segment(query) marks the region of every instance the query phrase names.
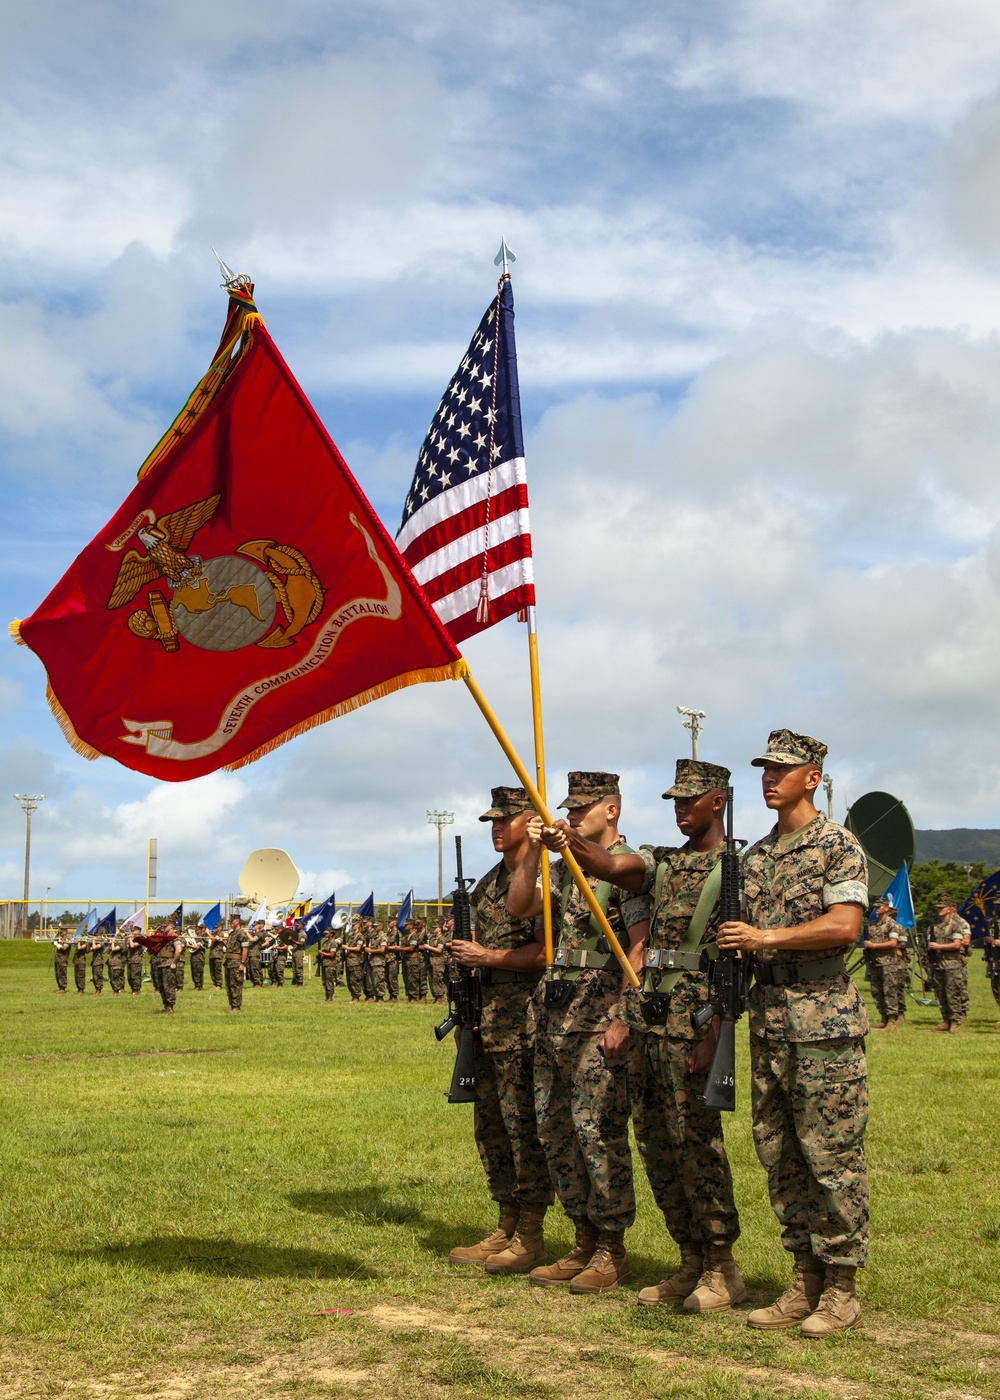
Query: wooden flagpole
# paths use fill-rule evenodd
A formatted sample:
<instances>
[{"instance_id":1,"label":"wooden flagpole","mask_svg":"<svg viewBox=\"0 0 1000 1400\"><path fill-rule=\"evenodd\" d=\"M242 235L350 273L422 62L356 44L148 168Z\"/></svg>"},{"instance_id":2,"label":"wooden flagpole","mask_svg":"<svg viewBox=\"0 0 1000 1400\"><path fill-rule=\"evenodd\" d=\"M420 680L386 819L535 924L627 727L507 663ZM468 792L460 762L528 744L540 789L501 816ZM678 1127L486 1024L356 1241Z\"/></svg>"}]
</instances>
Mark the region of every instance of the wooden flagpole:
<instances>
[{"instance_id":1,"label":"wooden flagpole","mask_svg":"<svg viewBox=\"0 0 1000 1400\"><path fill-rule=\"evenodd\" d=\"M529 796L538 814L547 826L554 824L546 803L481 690L471 673L467 671L463 678L466 685ZM640 981L608 921L575 858L569 850L564 850L562 857L602 931L629 984L637 990L640 986Z\"/></svg>"}]
</instances>

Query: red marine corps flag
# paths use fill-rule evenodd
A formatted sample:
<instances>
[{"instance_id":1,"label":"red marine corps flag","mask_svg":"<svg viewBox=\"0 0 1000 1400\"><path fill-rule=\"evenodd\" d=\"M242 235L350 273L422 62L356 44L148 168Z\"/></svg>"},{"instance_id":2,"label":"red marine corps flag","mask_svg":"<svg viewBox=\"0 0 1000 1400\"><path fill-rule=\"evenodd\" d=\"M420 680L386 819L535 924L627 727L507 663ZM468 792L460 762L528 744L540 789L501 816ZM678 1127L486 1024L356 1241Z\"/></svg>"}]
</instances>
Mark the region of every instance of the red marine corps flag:
<instances>
[{"instance_id":1,"label":"red marine corps flag","mask_svg":"<svg viewBox=\"0 0 1000 1400\"><path fill-rule=\"evenodd\" d=\"M156 778L177 781L248 763L304 730L409 684L462 677L467 667L263 326L252 299L252 283L228 275L229 315L215 360L173 426L141 469L136 488L32 615L11 627L15 638L35 651L47 669L49 702L70 744L89 759L104 755Z\"/></svg>"}]
</instances>

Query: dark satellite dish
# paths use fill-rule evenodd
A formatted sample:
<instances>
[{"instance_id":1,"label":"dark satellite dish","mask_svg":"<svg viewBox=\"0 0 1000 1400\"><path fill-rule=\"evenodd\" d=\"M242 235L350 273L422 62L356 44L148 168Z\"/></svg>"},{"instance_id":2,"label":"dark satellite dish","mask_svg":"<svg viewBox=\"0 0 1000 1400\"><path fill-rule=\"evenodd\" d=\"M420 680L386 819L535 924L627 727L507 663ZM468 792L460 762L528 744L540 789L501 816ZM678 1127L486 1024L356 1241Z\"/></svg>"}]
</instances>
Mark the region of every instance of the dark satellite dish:
<instances>
[{"instance_id":1,"label":"dark satellite dish","mask_svg":"<svg viewBox=\"0 0 1000 1400\"><path fill-rule=\"evenodd\" d=\"M869 868L869 894L872 898L883 893L904 862L912 868L915 851L915 833L911 818L903 802L887 793L875 791L863 795L849 809L844 822L845 827L855 835L865 850Z\"/></svg>"}]
</instances>

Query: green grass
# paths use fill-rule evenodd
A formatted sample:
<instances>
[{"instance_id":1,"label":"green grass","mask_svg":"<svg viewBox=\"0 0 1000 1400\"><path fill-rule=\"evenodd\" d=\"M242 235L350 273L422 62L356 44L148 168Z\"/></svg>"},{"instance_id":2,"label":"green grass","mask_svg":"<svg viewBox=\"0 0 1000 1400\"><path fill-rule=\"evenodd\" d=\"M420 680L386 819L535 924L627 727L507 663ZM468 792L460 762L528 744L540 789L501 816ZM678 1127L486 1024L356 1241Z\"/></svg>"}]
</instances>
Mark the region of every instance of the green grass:
<instances>
[{"instance_id":1,"label":"green grass","mask_svg":"<svg viewBox=\"0 0 1000 1400\"><path fill-rule=\"evenodd\" d=\"M871 1037L870 1161L874 1223L872 1260L861 1281L864 1328L824 1343L746 1329L743 1313L701 1318L635 1306L634 1289L592 1300L448 1267L451 1245L474 1241L494 1219L472 1140L470 1109L445 1103L452 1054L430 1035L439 1008L324 1003L319 988L247 991L243 1016L229 1016L223 992L184 990L176 1017L163 1016L148 985L140 998L56 996L46 948L0 942L3 1097L0 1119L2 1398L76 1392L106 1396L307 1396L578 1397L610 1393L661 1400L757 1400L765 1396L1000 1396L1000 1208L996 1188L1000 1034L978 955L972 964L973 1014L960 1036L930 1035L934 1010L912 1007L904 1029ZM783 1289L788 1271L748 1131L745 1043L740 1042L741 1105L726 1129L744 1230L737 1255L755 1303ZM628 1237L638 1286L661 1278L676 1256L640 1178L638 1222ZM570 1242L565 1219L555 1210L548 1236L557 1251Z\"/></svg>"}]
</instances>

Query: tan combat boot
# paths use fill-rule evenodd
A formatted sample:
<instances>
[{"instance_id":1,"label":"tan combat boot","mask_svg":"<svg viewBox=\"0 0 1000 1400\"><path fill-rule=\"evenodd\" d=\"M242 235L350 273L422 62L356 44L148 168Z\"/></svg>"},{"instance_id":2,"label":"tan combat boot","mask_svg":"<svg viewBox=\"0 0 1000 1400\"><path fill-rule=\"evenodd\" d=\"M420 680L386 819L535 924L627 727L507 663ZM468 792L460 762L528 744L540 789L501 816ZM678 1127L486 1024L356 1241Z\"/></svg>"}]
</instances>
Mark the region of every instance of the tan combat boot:
<instances>
[{"instance_id":1,"label":"tan combat boot","mask_svg":"<svg viewBox=\"0 0 1000 1400\"><path fill-rule=\"evenodd\" d=\"M574 1220L576 1239L574 1247L564 1256L553 1264L534 1268L529 1275L530 1282L535 1285L546 1287L568 1283L586 1268L598 1245L598 1236L596 1228L585 1218Z\"/></svg>"},{"instance_id":2,"label":"tan combat boot","mask_svg":"<svg viewBox=\"0 0 1000 1400\"><path fill-rule=\"evenodd\" d=\"M733 1259L732 1245L710 1245L706 1247L703 1271L693 1291L684 1299L683 1306L688 1311L716 1311L725 1310L745 1300L747 1292L744 1282Z\"/></svg>"},{"instance_id":3,"label":"tan combat boot","mask_svg":"<svg viewBox=\"0 0 1000 1400\"><path fill-rule=\"evenodd\" d=\"M889 1022L887 1018L883 1017L879 1024L873 1026L872 1030L883 1030L889 1027Z\"/></svg>"},{"instance_id":4,"label":"tan combat boot","mask_svg":"<svg viewBox=\"0 0 1000 1400\"><path fill-rule=\"evenodd\" d=\"M807 1249L795 1253L792 1286L770 1306L751 1311L747 1316L747 1326L759 1329L775 1329L796 1326L812 1314L818 1306L824 1287L824 1267Z\"/></svg>"},{"instance_id":5,"label":"tan combat boot","mask_svg":"<svg viewBox=\"0 0 1000 1400\"><path fill-rule=\"evenodd\" d=\"M643 1288L638 1295L638 1301L643 1305L674 1304L682 1302L691 1292L697 1284L701 1276L703 1268L703 1256L701 1246L690 1242L681 1245L681 1260L679 1268L670 1276L657 1285Z\"/></svg>"},{"instance_id":6,"label":"tan combat boot","mask_svg":"<svg viewBox=\"0 0 1000 1400\"><path fill-rule=\"evenodd\" d=\"M950 1029L950 1023L946 1021L942 1021L940 1024L932 1028L933 1031L938 1032L948 1032Z\"/></svg>"},{"instance_id":7,"label":"tan combat boot","mask_svg":"<svg viewBox=\"0 0 1000 1400\"><path fill-rule=\"evenodd\" d=\"M543 1232L543 1224L546 1212L546 1206L521 1206L516 1230L508 1246L500 1252L490 1255L485 1264L486 1272L492 1274L519 1274L528 1273L537 1266L544 1265L547 1261Z\"/></svg>"},{"instance_id":8,"label":"tan combat boot","mask_svg":"<svg viewBox=\"0 0 1000 1400\"><path fill-rule=\"evenodd\" d=\"M886 1024L885 1029L895 1029L897 1025L897 1021L896 1018L890 1018Z\"/></svg>"},{"instance_id":9,"label":"tan combat boot","mask_svg":"<svg viewBox=\"0 0 1000 1400\"><path fill-rule=\"evenodd\" d=\"M473 1246L456 1248L452 1250L449 1256L449 1262L454 1265L468 1265L483 1267L487 1259L493 1255L508 1248L517 1227L519 1216L519 1206L512 1202L504 1202L500 1204L498 1227L493 1233Z\"/></svg>"},{"instance_id":10,"label":"tan combat boot","mask_svg":"<svg viewBox=\"0 0 1000 1400\"><path fill-rule=\"evenodd\" d=\"M631 1282L632 1276L628 1256L624 1244L624 1232L600 1230L598 1238L598 1244L586 1268L575 1276L570 1283L569 1290L571 1294L584 1294L603 1293L616 1288L618 1284Z\"/></svg>"},{"instance_id":11,"label":"tan combat boot","mask_svg":"<svg viewBox=\"0 0 1000 1400\"><path fill-rule=\"evenodd\" d=\"M821 1338L836 1332L853 1328L861 1319L862 1311L855 1292L855 1267L827 1265L825 1271L825 1286L818 1305L814 1312L801 1323L800 1332L808 1338Z\"/></svg>"}]
</instances>

